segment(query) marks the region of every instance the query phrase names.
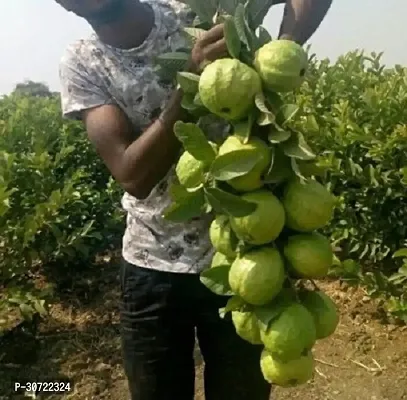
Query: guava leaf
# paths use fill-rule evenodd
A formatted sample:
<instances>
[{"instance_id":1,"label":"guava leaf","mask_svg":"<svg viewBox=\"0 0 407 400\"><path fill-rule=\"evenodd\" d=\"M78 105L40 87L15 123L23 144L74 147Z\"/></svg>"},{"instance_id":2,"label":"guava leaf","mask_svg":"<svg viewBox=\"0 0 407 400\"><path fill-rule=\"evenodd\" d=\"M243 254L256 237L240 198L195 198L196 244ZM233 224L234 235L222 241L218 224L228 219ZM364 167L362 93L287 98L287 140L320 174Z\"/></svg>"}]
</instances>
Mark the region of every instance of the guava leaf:
<instances>
[{"instance_id":1,"label":"guava leaf","mask_svg":"<svg viewBox=\"0 0 407 400\"><path fill-rule=\"evenodd\" d=\"M257 208L257 204L247 201L238 196L232 194L217 188L205 188L205 192L207 201L213 208L217 213L222 214L230 215L234 217L243 217L248 215L254 212Z\"/></svg>"},{"instance_id":2,"label":"guava leaf","mask_svg":"<svg viewBox=\"0 0 407 400\"><path fill-rule=\"evenodd\" d=\"M196 106L200 107L204 107L204 105L201 99L199 92L195 94L195 96L193 101Z\"/></svg>"},{"instance_id":3,"label":"guava leaf","mask_svg":"<svg viewBox=\"0 0 407 400\"><path fill-rule=\"evenodd\" d=\"M217 156L211 166L210 173L216 179L222 181L226 181L246 174L251 171L254 167L261 159L261 155L258 151L251 149L241 149Z\"/></svg>"},{"instance_id":4,"label":"guava leaf","mask_svg":"<svg viewBox=\"0 0 407 400\"><path fill-rule=\"evenodd\" d=\"M214 268L210 268L205 270L200 273L200 281L210 290L214 293L221 296L232 296L233 293L230 287L228 278L230 267L226 265L222 265Z\"/></svg>"},{"instance_id":5,"label":"guava leaf","mask_svg":"<svg viewBox=\"0 0 407 400\"><path fill-rule=\"evenodd\" d=\"M170 186L169 191L170 197L173 202L178 202L183 200L184 198L189 196L189 193L187 189L178 182L177 181L173 181Z\"/></svg>"},{"instance_id":6,"label":"guava leaf","mask_svg":"<svg viewBox=\"0 0 407 400\"><path fill-rule=\"evenodd\" d=\"M215 159L216 155L215 151L209 143L204 133L196 124L192 123L185 123L181 121L177 121L174 126L174 133L178 139L182 142L184 149L189 152L192 156L201 161L210 164Z\"/></svg>"},{"instance_id":7,"label":"guava leaf","mask_svg":"<svg viewBox=\"0 0 407 400\"><path fill-rule=\"evenodd\" d=\"M204 0L206 1L198 0L186 0L186 2L190 7L199 17L202 22L208 22L212 23L213 18L217 12L218 6L218 0Z\"/></svg>"},{"instance_id":8,"label":"guava leaf","mask_svg":"<svg viewBox=\"0 0 407 400\"><path fill-rule=\"evenodd\" d=\"M241 308L245 306L245 304L244 300L240 298L241 297L235 295L229 299L225 307L224 307L219 310L219 314L221 318L224 318L225 316L228 312L240 310Z\"/></svg>"},{"instance_id":9,"label":"guava leaf","mask_svg":"<svg viewBox=\"0 0 407 400\"><path fill-rule=\"evenodd\" d=\"M392 257L395 258L403 257L407 257L407 248L404 248L397 250L393 255Z\"/></svg>"},{"instance_id":10,"label":"guava leaf","mask_svg":"<svg viewBox=\"0 0 407 400\"><path fill-rule=\"evenodd\" d=\"M255 118L255 114L253 111L251 114L250 112L248 119L243 121L236 122L233 126L233 131L234 135L238 137L241 141L242 143L246 144L249 140L251 135L251 131L254 124Z\"/></svg>"},{"instance_id":11,"label":"guava leaf","mask_svg":"<svg viewBox=\"0 0 407 400\"><path fill-rule=\"evenodd\" d=\"M299 110L298 106L294 104L283 104L279 109L276 115L276 120L279 124L283 126L285 125L293 119L297 114Z\"/></svg>"},{"instance_id":12,"label":"guava leaf","mask_svg":"<svg viewBox=\"0 0 407 400\"><path fill-rule=\"evenodd\" d=\"M164 218L171 221L176 222L185 222L202 215L205 203L205 197L202 189L194 192L188 192L188 195L174 202L168 207L164 211Z\"/></svg>"},{"instance_id":13,"label":"guava leaf","mask_svg":"<svg viewBox=\"0 0 407 400\"><path fill-rule=\"evenodd\" d=\"M236 8L235 10L234 19L235 26L240 40L242 42L250 49L250 44L248 36L246 27L248 22L247 23L246 11L245 7L243 4L239 4Z\"/></svg>"},{"instance_id":14,"label":"guava leaf","mask_svg":"<svg viewBox=\"0 0 407 400\"><path fill-rule=\"evenodd\" d=\"M280 95L274 92L266 91L265 90L263 94L264 98L269 110L276 114L278 113L279 109L283 107L284 103Z\"/></svg>"},{"instance_id":15,"label":"guava leaf","mask_svg":"<svg viewBox=\"0 0 407 400\"><path fill-rule=\"evenodd\" d=\"M291 132L289 131L283 130L271 129L269 133L268 138L269 142L273 144L277 144L283 142L287 140L291 137Z\"/></svg>"},{"instance_id":16,"label":"guava leaf","mask_svg":"<svg viewBox=\"0 0 407 400\"><path fill-rule=\"evenodd\" d=\"M286 156L281 150L282 149L273 146L272 157L272 162L268 171L264 178L264 183L275 184L280 183L285 180L289 178L293 174L291 162L291 158Z\"/></svg>"},{"instance_id":17,"label":"guava leaf","mask_svg":"<svg viewBox=\"0 0 407 400\"><path fill-rule=\"evenodd\" d=\"M303 182L306 180L306 177L304 176L303 175L298 164L297 165L297 161L295 158L291 157L291 163L292 169L295 175Z\"/></svg>"},{"instance_id":18,"label":"guava leaf","mask_svg":"<svg viewBox=\"0 0 407 400\"><path fill-rule=\"evenodd\" d=\"M272 38L270 34L267 30L267 29L262 26L259 26L258 29L258 41L260 46L263 46L268 43L272 40Z\"/></svg>"},{"instance_id":19,"label":"guava leaf","mask_svg":"<svg viewBox=\"0 0 407 400\"><path fill-rule=\"evenodd\" d=\"M182 52L167 52L169 53L164 53L158 56L157 57L157 64L161 66L166 70L176 71L180 71L184 69L189 59L189 54Z\"/></svg>"},{"instance_id":20,"label":"guava leaf","mask_svg":"<svg viewBox=\"0 0 407 400\"><path fill-rule=\"evenodd\" d=\"M281 145L284 152L287 156L295 158L302 160L313 160L316 156L306 142L304 137L301 133L297 132L291 135L290 139L282 143Z\"/></svg>"},{"instance_id":21,"label":"guava leaf","mask_svg":"<svg viewBox=\"0 0 407 400\"><path fill-rule=\"evenodd\" d=\"M226 17L224 24L224 34L229 54L235 59L239 59L241 48L241 42L235 24L233 17Z\"/></svg>"},{"instance_id":22,"label":"guava leaf","mask_svg":"<svg viewBox=\"0 0 407 400\"><path fill-rule=\"evenodd\" d=\"M284 305L276 303L278 304L274 304L267 306L263 306L254 308L253 312L258 320L258 324L261 331L266 331L270 325L271 322L277 318L278 318L284 309Z\"/></svg>"},{"instance_id":23,"label":"guava leaf","mask_svg":"<svg viewBox=\"0 0 407 400\"><path fill-rule=\"evenodd\" d=\"M198 107L194 102L194 98L195 98L194 94L190 93L184 93L183 98L182 96L181 107L184 109L190 111L196 110Z\"/></svg>"},{"instance_id":24,"label":"guava leaf","mask_svg":"<svg viewBox=\"0 0 407 400\"><path fill-rule=\"evenodd\" d=\"M265 93L258 93L255 98L255 103L256 107L260 112L260 114L257 120L257 124L260 126L264 126L274 124L276 120L275 114L274 113L271 109L267 103L269 103L268 102L264 94Z\"/></svg>"},{"instance_id":25,"label":"guava leaf","mask_svg":"<svg viewBox=\"0 0 407 400\"><path fill-rule=\"evenodd\" d=\"M178 72L177 75L177 81L181 88L185 93L190 93L195 95L198 91L199 87L199 82L200 78L199 75L187 72Z\"/></svg>"},{"instance_id":26,"label":"guava leaf","mask_svg":"<svg viewBox=\"0 0 407 400\"><path fill-rule=\"evenodd\" d=\"M321 177L325 176L325 175L329 168L328 166L324 166L319 164L312 161L304 161L298 160L297 163L302 175L305 177L317 176Z\"/></svg>"}]
</instances>

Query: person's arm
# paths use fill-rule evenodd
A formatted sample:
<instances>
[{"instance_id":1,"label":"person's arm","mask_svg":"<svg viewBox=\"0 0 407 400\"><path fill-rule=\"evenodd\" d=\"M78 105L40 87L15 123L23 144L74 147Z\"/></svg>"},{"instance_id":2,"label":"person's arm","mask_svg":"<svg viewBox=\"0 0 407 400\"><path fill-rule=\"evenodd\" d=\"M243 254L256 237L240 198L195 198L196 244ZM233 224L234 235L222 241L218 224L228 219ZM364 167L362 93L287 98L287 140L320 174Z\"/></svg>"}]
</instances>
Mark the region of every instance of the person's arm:
<instances>
[{"instance_id":1,"label":"person's arm","mask_svg":"<svg viewBox=\"0 0 407 400\"><path fill-rule=\"evenodd\" d=\"M122 111L114 105L107 105L91 109L84 113L83 118L89 138L113 176L127 192L139 199L145 199L161 179L163 179L179 156L181 145L173 132L174 123L181 118L181 110L182 90L176 90L158 119L154 122L135 140L132 126ZM213 60L226 54L226 46L223 34L223 25L218 25L212 29L196 43L191 55L190 71L194 71L200 68L200 64L205 60Z\"/></svg>"},{"instance_id":2,"label":"person's arm","mask_svg":"<svg viewBox=\"0 0 407 400\"><path fill-rule=\"evenodd\" d=\"M302 45L312 36L319 26L326 15L332 3L332 0L286 0L283 18L279 34L279 38L292 40Z\"/></svg>"}]
</instances>

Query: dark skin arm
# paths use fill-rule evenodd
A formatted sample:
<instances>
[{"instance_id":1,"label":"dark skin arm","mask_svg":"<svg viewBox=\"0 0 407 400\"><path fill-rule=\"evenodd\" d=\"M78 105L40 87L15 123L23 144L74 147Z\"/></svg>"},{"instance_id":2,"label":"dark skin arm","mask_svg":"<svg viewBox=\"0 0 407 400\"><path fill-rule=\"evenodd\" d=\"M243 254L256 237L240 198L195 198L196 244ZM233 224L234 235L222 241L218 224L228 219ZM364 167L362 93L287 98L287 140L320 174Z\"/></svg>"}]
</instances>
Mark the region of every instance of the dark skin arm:
<instances>
[{"instance_id":1,"label":"dark skin arm","mask_svg":"<svg viewBox=\"0 0 407 400\"><path fill-rule=\"evenodd\" d=\"M332 3L332 0L288 0L284 1L279 1L279 3L286 3L284 11L284 15L279 34L279 39L284 39L293 40L302 46L311 37L320 25L327 13Z\"/></svg>"},{"instance_id":2,"label":"dark skin arm","mask_svg":"<svg viewBox=\"0 0 407 400\"><path fill-rule=\"evenodd\" d=\"M181 146L173 132L173 126L182 116L182 110L181 106L182 90L175 90L165 109L157 120L150 125L142 134L135 139L135 133L132 126L123 112L117 106L107 105L92 109L86 112L83 118L89 138L113 176L126 191L140 200L146 198L161 179L163 179L179 156ZM214 60L225 55L227 50L223 34L223 25L218 25L212 29L196 43L191 55L191 60L187 69L194 72L199 69L201 64L204 60Z\"/></svg>"}]
</instances>

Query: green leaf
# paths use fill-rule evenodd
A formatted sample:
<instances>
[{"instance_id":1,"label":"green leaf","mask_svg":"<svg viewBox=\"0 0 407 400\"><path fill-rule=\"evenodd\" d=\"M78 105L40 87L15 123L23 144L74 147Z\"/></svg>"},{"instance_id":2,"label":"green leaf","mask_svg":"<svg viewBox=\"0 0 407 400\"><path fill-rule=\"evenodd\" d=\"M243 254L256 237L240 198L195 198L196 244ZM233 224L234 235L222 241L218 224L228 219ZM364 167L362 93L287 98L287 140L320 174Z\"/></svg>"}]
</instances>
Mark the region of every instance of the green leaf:
<instances>
[{"instance_id":1,"label":"green leaf","mask_svg":"<svg viewBox=\"0 0 407 400\"><path fill-rule=\"evenodd\" d=\"M293 119L297 114L299 110L298 106L294 104L285 104L280 107L278 112L276 115L276 120L279 124L283 126L285 125Z\"/></svg>"},{"instance_id":2,"label":"green leaf","mask_svg":"<svg viewBox=\"0 0 407 400\"><path fill-rule=\"evenodd\" d=\"M253 311L258 321L259 327L263 332L267 330L270 325L271 322L277 318L278 318L284 309L285 308L281 305L272 305L268 306L256 307Z\"/></svg>"},{"instance_id":3,"label":"green leaf","mask_svg":"<svg viewBox=\"0 0 407 400\"><path fill-rule=\"evenodd\" d=\"M393 258L406 257L407 257L407 248L403 248L398 250L393 254Z\"/></svg>"},{"instance_id":4,"label":"green leaf","mask_svg":"<svg viewBox=\"0 0 407 400\"><path fill-rule=\"evenodd\" d=\"M210 173L216 180L223 181L227 181L246 174L251 171L254 167L261 159L261 154L257 151L253 149L241 149L217 156L211 166Z\"/></svg>"},{"instance_id":5,"label":"green leaf","mask_svg":"<svg viewBox=\"0 0 407 400\"><path fill-rule=\"evenodd\" d=\"M169 53L164 53L158 56L157 57L157 61L158 65L162 66L164 69L174 71L180 71L184 69L189 59L189 54L182 52L167 52Z\"/></svg>"},{"instance_id":6,"label":"green leaf","mask_svg":"<svg viewBox=\"0 0 407 400\"><path fill-rule=\"evenodd\" d=\"M243 4L239 4L236 8L234 16L234 21L237 33L241 42L242 42L246 45L249 50L250 48L250 44L249 39L247 35L246 24L247 24L246 15L246 10L244 5Z\"/></svg>"},{"instance_id":7,"label":"green leaf","mask_svg":"<svg viewBox=\"0 0 407 400\"><path fill-rule=\"evenodd\" d=\"M257 208L256 204L245 200L240 197L224 191L220 189L216 188L205 188L205 192L207 201L213 208L217 213L229 215L235 217L243 217L248 215L254 212Z\"/></svg>"},{"instance_id":8,"label":"green leaf","mask_svg":"<svg viewBox=\"0 0 407 400\"><path fill-rule=\"evenodd\" d=\"M234 135L238 137L242 143L247 144L249 140L251 135L251 131L254 124L255 114L255 112L253 112L249 114L249 118L246 120L235 123L233 127L233 131Z\"/></svg>"},{"instance_id":9,"label":"green leaf","mask_svg":"<svg viewBox=\"0 0 407 400\"><path fill-rule=\"evenodd\" d=\"M181 121L177 121L174 126L174 133L178 139L183 143L184 149L193 155L196 159L209 164L214 160L216 156L216 152L209 143L204 133L196 124L192 123L185 123Z\"/></svg>"},{"instance_id":10,"label":"green leaf","mask_svg":"<svg viewBox=\"0 0 407 400\"><path fill-rule=\"evenodd\" d=\"M274 0L250 0L248 3L248 13L250 17L250 25L253 30L257 29L263 22L268 12L273 4Z\"/></svg>"},{"instance_id":11,"label":"green leaf","mask_svg":"<svg viewBox=\"0 0 407 400\"><path fill-rule=\"evenodd\" d=\"M261 47L268 43L272 40L272 38L270 34L267 30L267 29L262 26L259 26L258 29L258 40L259 44Z\"/></svg>"},{"instance_id":12,"label":"green leaf","mask_svg":"<svg viewBox=\"0 0 407 400\"><path fill-rule=\"evenodd\" d=\"M229 284L228 278L230 267L231 266L224 265L213 268L210 268L205 270L200 273L200 281L210 290L214 293L221 296L232 296L233 294Z\"/></svg>"},{"instance_id":13,"label":"green leaf","mask_svg":"<svg viewBox=\"0 0 407 400\"><path fill-rule=\"evenodd\" d=\"M179 199L179 200L173 203L168 207L164 211L163 217L168 220L175 222L185 222L198 217L203 214L203 210L205 203L205 199L203 190L199 190L194 192L188 192L188 195Z\"/></svg>"},{"instance_id":14,"label":"green leaf","mask_svg":"<svg viewBox=\"0 0 407 400\"><path fill-rule=\"evenodd\" d=\"M290 139L282 143L281 145L284 152L287 156L303 160L313 160L316 156L306 142L304 137L301 133L297 132L293 133Z\"/></svg>"},{"instance_id":15,"label":"green leaf","mask_svg":"<svg viewBox=\"0 0 407 400\"><path fill-rule=\"evenodd\" d=\"M275 123L276 119L275 115L270 108L267 103L266 97L265 97L264 93L258 93L255 98L255 104L257 108L260 112L260 116L259 116L257 121L258 125L263 126L270 125L274 123Z\"/></svg>"},{"instance_id":16,"label":"green leaf","mask_svg":"<svg viewBox=\"0 0 407 400\"><path fill-rule=\"evenodd\" d=\"M239 296L235 295L229 299L226 305L226 306L219 310L220 311L219 313L221 318L224 318L227 313L230 312L234 311L241 310L246 304L243 299L242 300Z\"/></svg>"},{"instance_id":17,"label":"green leaf","mask_svg":"<svg viewBox=\"0 0 407 400\"><path fill-rule=\"evenodd\" d=\"M270 143L277 144L288 140L291 136L291 132L289 131L281 130L271 129L268 136L268 141L269 139Z\"/></svg>"},{"instance_id":18,"label":"green leaf","mask_svg":"<svg viewBox=\"0 0 407 400\"><path fill-rule=\"evenodd\" d=\"M224 33L227 46L229 54L234 58L239 59L241 48L241 42L235 24L233 17L226 17L224 24Z\"/></svg>"},{"instance_id":19,"label":"green leaf","mask_svg":"<svg viewBox=\"0 0 407 400\"><path fill-rule=\"evenodd\" d=\"M178 72L177 75L177 81L180 86L185 93L190 93L195 95L198 92L199 88L199 82L200 78L199 75L187 72Z\"/></svg>"},{"instance_id":20,"label":"green leaf","mask_svg":"<svg viewBox=\"0 0 407 400\"><path fill-rule=\"evenodd\" d=\"M272 156L272 162L267 173L264 178L264 183L275 184L280 183L290 178L293 174L291 160L291 158L286 156L282 150L278 147L273 147Z\"/></svg>"},{"instance_id":21,"label":"green leaf","mask_svg":"<svg viewBox=\"0 0 407 400\"><path fill-rule=\"evenodd\" d=\"M306 179L303 175L297 163L297 161L296 159L292 157L291 159L291 163L292 169L294 173L300 180L300 181L304 182Z\"/></svg>"}]
</instances>

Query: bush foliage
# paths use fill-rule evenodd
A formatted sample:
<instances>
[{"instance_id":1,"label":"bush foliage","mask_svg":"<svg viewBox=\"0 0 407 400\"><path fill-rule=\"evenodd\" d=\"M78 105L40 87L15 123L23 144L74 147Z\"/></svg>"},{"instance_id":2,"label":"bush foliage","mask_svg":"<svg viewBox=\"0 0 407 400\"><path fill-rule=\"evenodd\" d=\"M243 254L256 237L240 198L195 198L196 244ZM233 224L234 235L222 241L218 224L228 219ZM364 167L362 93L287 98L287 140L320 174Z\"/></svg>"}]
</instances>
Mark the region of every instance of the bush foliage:
<instances>
[{"instance_id":1,"label":"bush foliage","mask_svg":"<svg viewBox=\"0 0 407 400\"><path fill-rule=\"evenodd\" d=\"M380 61L380 55L352 52L341 57L333 65L327 60L313 60L307 81L291 101L301 108L292 123L302 131L313 147L323 152L319 162L325 180L339 199L339 206L327 232L341 252L341 259L349 258L334 269L333 273L347 279L364 283L371 295L384 297L390 311L407 320L407 267L396 263L406 257L406 248L407 204L405 198L407 183L407 69L397 66L387 70ZM42 312L43 298L49 292L39 291L32 285L32 275L42 265L52 263L63 269L68 263L83 266L92 262L96 253L110 244L120 242L124 219L119 206L121 192L92 148L80 123L66 121L61 118L58 97L46 98L14 94L0 100L0 285L2 292L0 299L0 318L7 319L7 310L16 305L25 315L37 310Z\"/></svg>"}]
</instances>

